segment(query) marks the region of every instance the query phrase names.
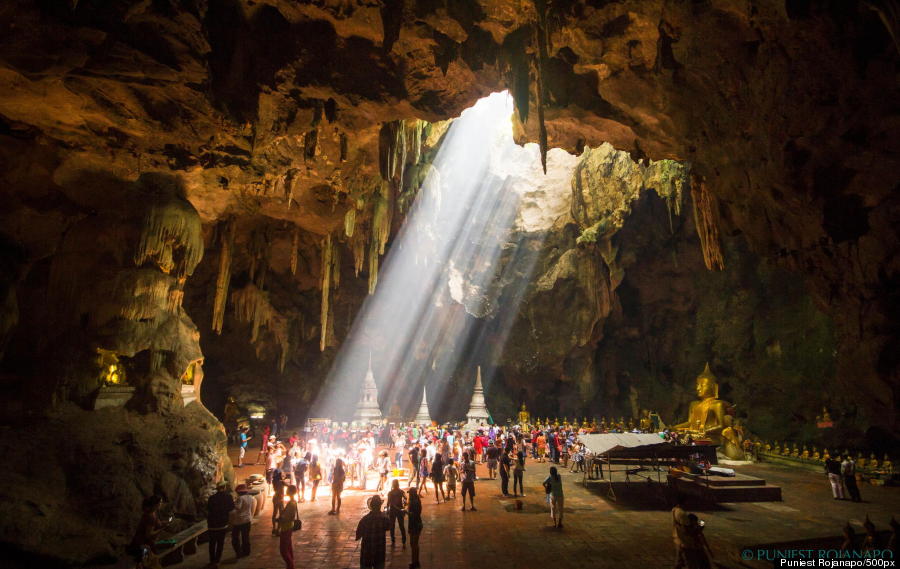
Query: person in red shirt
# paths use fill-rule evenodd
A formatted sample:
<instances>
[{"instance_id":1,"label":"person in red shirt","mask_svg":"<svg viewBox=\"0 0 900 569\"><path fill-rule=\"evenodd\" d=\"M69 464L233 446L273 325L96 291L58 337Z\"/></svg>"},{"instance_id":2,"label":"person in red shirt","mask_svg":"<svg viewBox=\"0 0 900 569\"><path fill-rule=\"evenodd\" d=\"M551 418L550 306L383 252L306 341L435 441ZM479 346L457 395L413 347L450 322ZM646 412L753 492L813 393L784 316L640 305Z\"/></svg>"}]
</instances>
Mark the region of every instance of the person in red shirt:
<instances>
[{"instance_id":1,"label":"person in red shirt","mask_svg":"<svg viewBox=\"0 0 900 569\"><path fill-rule=\"evenodd\" d=\"M479 435L475 437L473 442L475 451L476 459L478 463L482 462L483 442L482 436Z\"/></svg>"}]
</instances>

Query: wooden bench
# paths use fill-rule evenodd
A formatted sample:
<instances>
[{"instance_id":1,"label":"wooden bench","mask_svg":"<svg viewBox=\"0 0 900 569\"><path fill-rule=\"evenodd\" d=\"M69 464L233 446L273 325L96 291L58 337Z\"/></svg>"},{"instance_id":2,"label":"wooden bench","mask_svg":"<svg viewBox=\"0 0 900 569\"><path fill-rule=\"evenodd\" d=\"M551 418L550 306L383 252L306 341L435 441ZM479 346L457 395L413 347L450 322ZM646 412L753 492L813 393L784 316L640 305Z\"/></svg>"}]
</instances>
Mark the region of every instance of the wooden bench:
<instances>
[{"instance_id":1,"label":"wooden bench","mask_svg":"<svg viewBox=\"0 0 900 569\"><path fill-rule=\"evenodd\" d=\"M161 565L166 566L176 564L184 560L185 555L191 555L197 552L197 543L199 538L207 532L207 523L205 520L195 524L176 534L166 539L164 543L154 547L154 551L159 555Z\"/></svg>"}]
</instances>

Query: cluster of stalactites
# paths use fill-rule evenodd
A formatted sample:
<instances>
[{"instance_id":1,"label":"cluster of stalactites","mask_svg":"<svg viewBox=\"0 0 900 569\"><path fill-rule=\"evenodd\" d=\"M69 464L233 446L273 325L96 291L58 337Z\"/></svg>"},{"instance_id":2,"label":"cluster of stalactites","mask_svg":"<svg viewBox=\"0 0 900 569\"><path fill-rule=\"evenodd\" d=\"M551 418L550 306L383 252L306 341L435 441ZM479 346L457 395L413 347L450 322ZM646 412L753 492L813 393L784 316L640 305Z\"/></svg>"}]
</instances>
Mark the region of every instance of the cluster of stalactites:
<instances>
[{"instance_id":1,"label":"cluster of stalactites","mask_svg":"<svg viewBox=\"0 0 900 569\"><path fill-rule=\"evenodd\" d=\"M695 176L692 182L691 188L695 225L700 241L705 264L708 270L724 270L724 258L721 250L718 223L718 206L715 198L706 186L705 181Z\"/></svg>"},{"instance_id":2,"label":"cluster of stalactites","mask_svg":"<svg viewBox=\"0 0 900 569\"><path fill-rule=\"evenodd\" d=\"M217 233L219 241L220 249L218 272L215 287L212 324L212 330L220 335L224 322L224 318L231 275L231 268L235 234L235 225L233 220L228 220L219 225Z\"/></svg>"},{"instance_id":3,"label":"cluster of stalactites","mask_svg":"<svg viewBox=\"0 0 900 569\"><path fill-rule=\"evenodd\" d=\"M204 249L200 219L198 213L190 203L180 198L174 198L152 204L144 221L140 239L134 258L135 264L139 266L149 260L153 262L164 272L180 278L190 275L202 258Z\"/></svg>"},{"instance_id":4,"label":"cluster of stalactites","mask_svg":"<svg viewBox=\"0 0 900 569\"><path fill-rule=\"evenodd\" d=\"M238 321L251 324L251 341L256 348L258 357L265 344L260 337L260 331L264 328L271 334L274 341L279 348L279 370L283 372L289 352L289 344L288 321L271 305L267 293L261 290L252 283L243 288L235 291L231 294L235 317Z\"/></svg>"}]
</instances>

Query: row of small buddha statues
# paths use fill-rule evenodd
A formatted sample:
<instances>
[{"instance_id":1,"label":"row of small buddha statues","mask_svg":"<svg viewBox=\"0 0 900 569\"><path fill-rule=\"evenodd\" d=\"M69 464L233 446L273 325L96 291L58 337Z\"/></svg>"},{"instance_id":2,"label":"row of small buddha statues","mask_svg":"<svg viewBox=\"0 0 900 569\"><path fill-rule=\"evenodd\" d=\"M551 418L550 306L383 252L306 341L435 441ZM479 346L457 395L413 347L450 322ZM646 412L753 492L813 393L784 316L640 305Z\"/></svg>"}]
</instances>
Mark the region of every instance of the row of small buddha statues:
<instances>
[{"instance_id":1,"label":"row of small buddha statues","mask_svg":"<svg viewBox=\"0 0 900 569\"><path fill-rule=\"evenodd\" d=\"M576 429L583 429L588 432L608 432L614 430L622 432L629 432L637 429L641 431L649 431L654 426L651 417L655 415L646 410L640 419L631 418L626 420L624 416L617 419L607 420L605 416L599 420L595 417L590 420L585 416L580 420L574 416L571 421L567 416L561 419L557 417L532 418L523 403L518 416L518 424L522 426L529 426L533 425L539 428L552 427L570 427Z\"/></svg>"},{"instance_id":2,"label":"row of small buddha statues","mask_svg":"<svg viewBox=\"0 0 900 569\"><path fill-rule=\"evenodd\" d=\"M791 444L786 442L783 447L777 440L772 444L765 442L761 442L760 452L772 456L781 456L814 462L823 463L833 456L826 447L821 453L817 447L804 445L800 447L795 443ZM861 452L857 452L854 462L857 470L877 472L883 471L889 473L893 472L893 464L886 452L880 462L873 451L867 459ZM851 456L850 450L845 450L838 456Z\"/></svg>"}]
</instances>

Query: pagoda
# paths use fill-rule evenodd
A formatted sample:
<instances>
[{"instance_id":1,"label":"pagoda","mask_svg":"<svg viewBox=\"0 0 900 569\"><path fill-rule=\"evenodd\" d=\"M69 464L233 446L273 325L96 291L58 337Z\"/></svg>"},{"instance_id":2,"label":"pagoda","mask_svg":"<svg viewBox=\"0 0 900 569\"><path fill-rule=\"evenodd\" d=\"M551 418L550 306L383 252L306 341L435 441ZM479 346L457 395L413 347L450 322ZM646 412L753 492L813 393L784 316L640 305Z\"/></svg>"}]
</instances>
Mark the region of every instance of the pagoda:
<instances>
[{"instance_id":1,"label":"pagoda","mask_svg":"<svg viewBox=\"0 0 900 569\"><path fill-rule=\"evenodd\" d=\"M353 419L353 421L366 424L381 423L383 417L378 402L378 394L371 363L371 354L370 356L368 369L364 379L361 396L357 404Z\"/></svg>"},{"instance_id":2,"label":"pagoda","mask_svg":"<svg viewBox=\"0 0 900 569\"><path fill-rule=\"evenodd\" d=\"M426 389L423 385L423 397L419 408L417 412L415 417L414 422L420 424L431 424L432 421L430 415L427 403Z\"/></svg>"},{"instance_id":3,"label":"pagoda","mask_svg":"<svg viewBox=\"0 0 900 569\"><path fill-rule=\"evenodd\" d=\"M490 414L486 406L485 402L481 376L481 368L478 366L475 386L469 409L466 415L467 425L471 427L478 427L489 422Z\"/></svg>"}]
</instances>

